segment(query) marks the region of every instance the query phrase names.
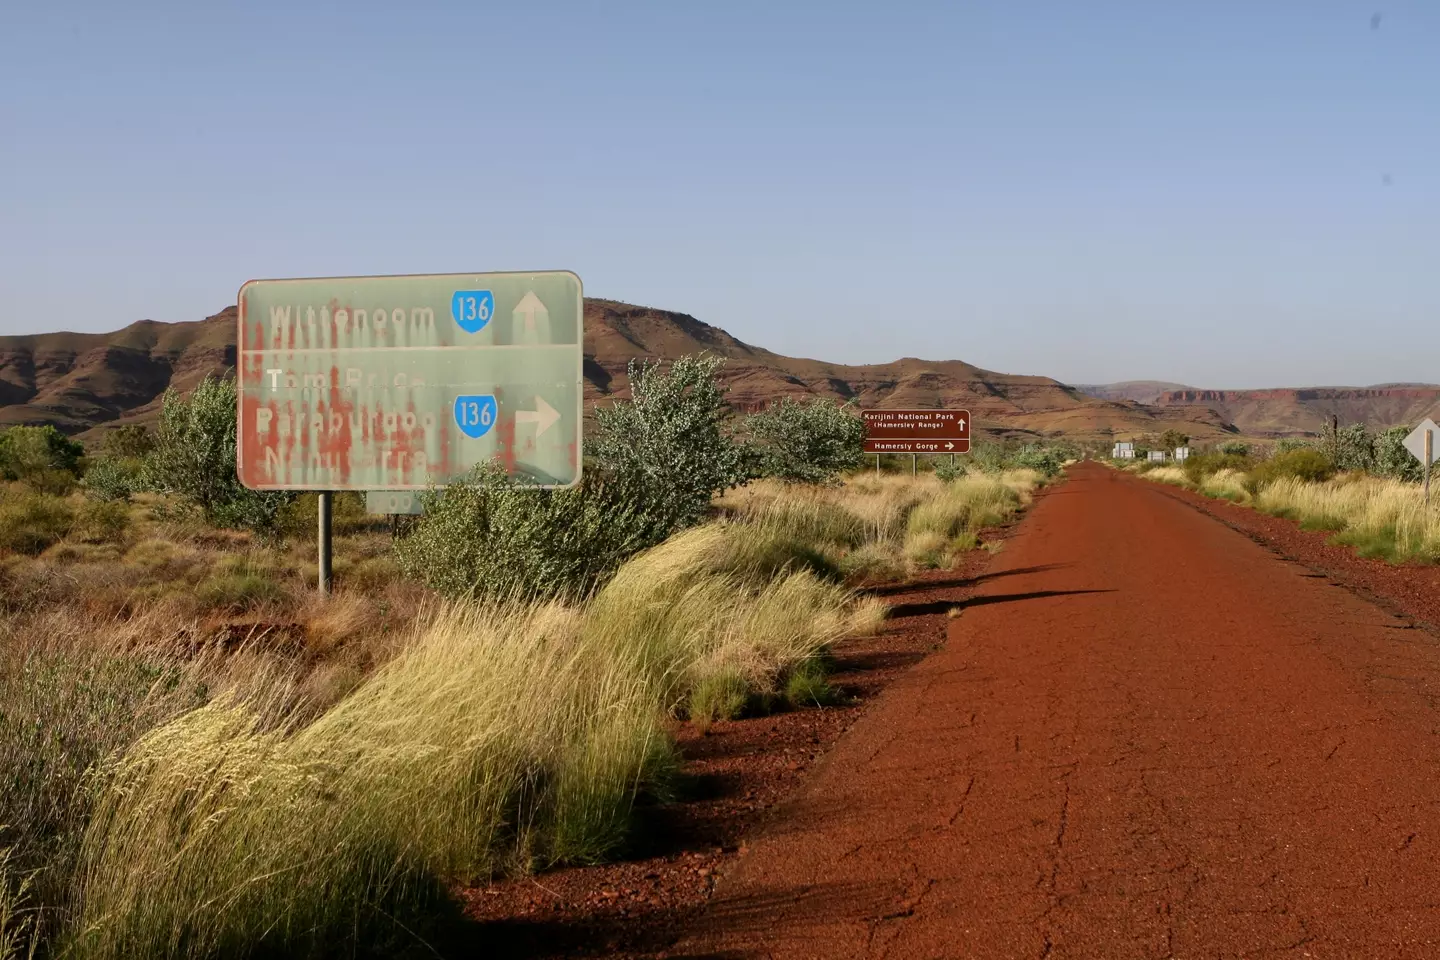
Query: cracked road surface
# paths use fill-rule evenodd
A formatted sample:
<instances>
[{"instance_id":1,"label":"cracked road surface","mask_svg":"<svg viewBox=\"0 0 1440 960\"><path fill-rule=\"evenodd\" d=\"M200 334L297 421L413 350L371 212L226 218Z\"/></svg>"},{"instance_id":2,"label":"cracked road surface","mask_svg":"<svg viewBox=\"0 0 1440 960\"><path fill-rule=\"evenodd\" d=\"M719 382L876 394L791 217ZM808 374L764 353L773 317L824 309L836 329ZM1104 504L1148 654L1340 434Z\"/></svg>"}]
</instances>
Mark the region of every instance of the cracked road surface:
<instances>
[{"instance_id":1,"label":"cracked road surface","mask_svg":"<svg viewBox=\"0 0 1440 960\"><path fill-rule=\"evenodd\" d=\"M719 883L707 915L670 956L808 958L981 958L1440 957L1440 648L1432 635L1293 564L1138 479L1087 463L1040 500L993 563L980 590L952 625L948 644L894 684L846 734Z\"/></svg>"}]
</instances>

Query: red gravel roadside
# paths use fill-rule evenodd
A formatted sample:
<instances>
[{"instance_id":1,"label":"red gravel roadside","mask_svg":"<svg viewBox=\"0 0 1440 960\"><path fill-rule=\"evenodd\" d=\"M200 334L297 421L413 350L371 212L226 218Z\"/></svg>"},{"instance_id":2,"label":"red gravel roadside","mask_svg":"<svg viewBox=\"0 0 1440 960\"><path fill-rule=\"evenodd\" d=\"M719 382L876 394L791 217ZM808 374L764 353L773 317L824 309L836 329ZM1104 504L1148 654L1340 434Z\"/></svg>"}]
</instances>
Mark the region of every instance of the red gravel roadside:
<instances>
[{"instance_id":1,"label":"red gravel roadside","mask_svg":"<svg viewBox=\"0 0 1440 960\"><path fill-rule=\"evenodd\" d=\"M1309 568L1314 573L1346 587L1391 612L1403 615L1440 634L1440 567L1419 563L1392 564L1382 559L1362 557L1352 547L1331 544L1332 532L1302 530L1297 522L1265 514L1251 508L1165 484L1154 483L1155 487L1177 500L1203 512L1279 554Z\"/></svg>"},{"instance_id":2,"label":"red gravel roadside","mask_svg":"<svg viewBox=\"0 0 1440 960\"><path fill-rule=\"evenodd\" d=\"M639 811L644 830L627 856L606 865L566 868L463 891L461 897L477 943L484 944L486 956L532 960L599 956L636 959L660 955L706 907L716 875L743 850L743 837L796 789L811 765L847 730L884 688L945 642L950 608L974 594L993 555L982 547L968 553L954 570L928 572L910 582L870 588L892 607L891 617L879 635L842 642L835 651L836 665L830 682L851 701L843 705L811 708L714 724L706 735L686 724L677 724L676 737L685 762L682 772L684 797L678 802ZM992 545L1002 542L1013 524L981 532L981 542Z\"/></svg>"}]
</instances>

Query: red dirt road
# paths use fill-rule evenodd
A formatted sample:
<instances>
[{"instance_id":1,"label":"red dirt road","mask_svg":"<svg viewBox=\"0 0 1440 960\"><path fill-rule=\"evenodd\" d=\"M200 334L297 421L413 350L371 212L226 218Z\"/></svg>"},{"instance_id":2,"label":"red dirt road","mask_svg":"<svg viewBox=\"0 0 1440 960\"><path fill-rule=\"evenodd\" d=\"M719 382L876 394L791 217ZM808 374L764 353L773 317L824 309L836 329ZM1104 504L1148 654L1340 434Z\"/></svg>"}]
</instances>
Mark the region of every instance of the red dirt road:
<instances>
[{"instance_id":1,"label":"red dirt road","mask_svg":"<svg viewBox=\"0 0 1440 960\"><path fill-rule=\"evenodd\" d=\"M893 958L1438 957L1440 953L1440 649L1432 635L1285 560L1143 481L1088 463L1072 470L1071 481L1043 497L996 558L989 577L952 626L949 644L895 683L816 766L805 786L718 882L709 912L670 957Z\"/></svg>"}]
</instances>

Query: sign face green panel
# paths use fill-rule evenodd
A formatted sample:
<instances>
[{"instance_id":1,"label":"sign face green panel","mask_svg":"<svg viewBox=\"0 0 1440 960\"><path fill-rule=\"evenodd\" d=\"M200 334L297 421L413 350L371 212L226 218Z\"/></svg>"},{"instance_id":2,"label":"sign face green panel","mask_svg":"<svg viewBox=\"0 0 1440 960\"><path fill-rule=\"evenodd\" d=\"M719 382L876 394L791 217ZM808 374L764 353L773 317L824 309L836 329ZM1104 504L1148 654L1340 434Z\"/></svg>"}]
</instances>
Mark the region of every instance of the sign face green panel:
<instances>
[{"instance_id":1,"label":"sign face green panel","mask_svg":"<svg viewBox=\"0 0 1440 960\"><path fill-rule=\"evenodd\" d=\"M250 281L239 293L239 408L237 467L242 483L254 489L407 491L450 482L483 461L497 459L511 475L549 488L579 483L583 394L583 296L580 278L570 271Z\"/></svg>"}]
</instances>

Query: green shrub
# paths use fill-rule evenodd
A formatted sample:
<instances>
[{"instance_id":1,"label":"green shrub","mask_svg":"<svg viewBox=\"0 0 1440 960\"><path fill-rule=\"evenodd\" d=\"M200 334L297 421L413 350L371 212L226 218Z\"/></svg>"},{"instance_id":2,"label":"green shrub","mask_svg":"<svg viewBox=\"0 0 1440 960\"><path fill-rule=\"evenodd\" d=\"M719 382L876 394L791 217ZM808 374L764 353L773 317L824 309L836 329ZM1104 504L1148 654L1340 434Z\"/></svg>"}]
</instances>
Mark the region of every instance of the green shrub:
<instances>
[{"instance_id":1,"label":"green shrub","mask_svg":"<svg viewBox=\"0 0 1440 960\"><path fill-rule=\"evenodd\" d=\"M631 399L596 410L597 436L588 444L594 470L600 474L614 502L632 504L636 514L648 519L652 544L707 517L713 496L744 481L747 471L745 450L722 428L728 412L718 375L723 359L706 356L688 356L677 359L666 372L658 365L630 363Z\"/></svg>"},{"instance_id":2,"label":"green shrub","mask_svg":"<svg viewBox=\"0 0 1440 960\"><path fill-rule=\"evenodd\" d=\"M833 705L841 702L844 698L828 682L826 666L822 657L815 657L802 662L793 669L786 679L784 695L789 704L796 708Z\"/></svg>"},{"instance_id":3,"label":"green shrub","mask_svg":"<svg viewBox=\"0 0 1440 960\"><path fill-rule=\"evenodd\" d=\"M35 555L67 536L75 522L75 511L63 498L41 493L10 494L0 501L0 548L24 554Z\"/></svg>"},{"instance_id":4,"label":"green shrub","mask_svg":"<svg viewBox=\"0 0 1440 960\"><path fill-rule=\"evenodd\" d=\"M148 478L158 490L174 494L219 526L247 529L269 534L276 532L284 508L295 496L287 491L253 491L241 485L236 472L237 418L236 384L232 376L220 380L207 376L188 396L170 389L165 392L154 448L146 460Z\"/></svg>"},{"instance_id":5,"label":"green shrub","mask_svg":"<svg viewBox=\"0 0 1440 960\"><path fill-rule=\"evenodd\" d=\"M548 491L508 477L498 463L482 464L459 482L420 495L424 512L395 547L400 570L450 597L475 596L530 598L586 595L602 583L627 559L707 517L713 496L742 479L742 451L720 427L726 410L717 380L718 359L686 357L676 361L667 373L654 366L631 367L633 398L596 413L600 430L591 447L593 464L578 487Z\"/></svg>"},{"instance_id":6,"label":"green shrub","mask_svg":"<svg viewBox=\"0 0 1440 960\"><path fill-rule=\"evenodd\" d=\"M361 591L372 592L380 590L401 576L400 567L393 558L384 556L369 558L356 563L339 579L345 585Z\"/></svg>"},{"instance_id":7,"label":"green shrub","mask_svg":"<svg viewBox=\"0 0 1440 960\"><path fill-rule=\"evenodd\" d=\"M1255 465L1246 454L1223 452L1200 454L1189 457L1183 463L1183 469L1187 478L1191 483L1199 485L1204 478L1223 470L1236 470L1247 473Z\"/></svg>"},{"instance_id":8,"label":"green shrub","mask_svg":"<svg viewBox=\"0 0 1440 960\"><path fill-rule=\"evenodd\" d=\"M126 424L113 429L105 434L101 447L102 457L106 459L119 460L142 460L154 450L154 439L146 426L137 424Z\"/></svg>"},{"instance_id":9,"label":"green shrub","mask_svg":"<svg viewBox=\"0 0 1440 960\"><path fill-rule=\"evenodd\" d=\"M128 506L124 501L84 501L76 511L71 536L85 542L113 543L122 541L129 527L130 517Z\"/></svg>"},{"instance_id":10,"label":"green shrub","mask_svg":"<svg viewBox=\"0 0 1440 960\"><path fill-rule=\"evenodd\" d=\"M1324 444L1333 465L1338 471L1360 471L1371 472L1375 465L1375 435L1363 424L1351 424L1341 429Z\"/></svg>"},{"instance_id":11,"label":"green shrub","mask_svg":"<svg viewBox=\"0 0 1440 960\"><path fill-rule=\"evenodd\" d=\"M80 444L64 435L51 425L40 426L16 426L0 431L0 471L9 480L28 479L34 475L51 471L61 471L75 478L84 450Z\"/></svg>"},{"instance_id":12,"label":"green shrub","mask_svg":"<svg viewBox=\"0 0 1440 960\"><path fill-rule=\"evenodd\" d=\"M338 491L332 494L331 520L333 534L340 535L357 532L385 522L384 518L367 513L364 494L356 491ZM311 492L297 493L292 501L283 507L276 521L276 527L288 536L305 539L314 539L318 524L318 494Z\"/></svg>"},{"instance_id":13,"label":"green shrub","mask_svg":"<svg viewBox=\"0 0 1440 960\"><path fill-rule=\"evenodd\" d=\"M75 863L94 799L90 776L96 764L167 717L203 701L203 690L185 680L175 666L152 658L79 650L36 650L0 664L0 815L5 845L13 849L13 867L33 875L33 900L42 910L40 934L49 933L68 908Z\"/></svg>"},{"instance_id":14,"label":"green shrub","mask_svg":"<svg viewBox=\"0 0 1440 960\"><path fill-rule=\"evenodd\" d=\"M834 483L843 472L861 466L866 428L863 420L854 414L850 404L838 405L819 398L806 403L784 398L764 411L750 415L744 424L751 440L755 474L790 482L813 483Z\"/></svg>"},{"instance_id":15,"label":"green shrub","mask_svg":"<svg viewBox=\"0 0 1440 960\"><path fill-rule=\"evenodd\" d=\"M132 495L145 489L144 476L145 465L143 460L136 458L123 458L101 457L92 462L85 474L82 483L86 496L96 501L127 501Z\"/></svg>"},{"instance_id":16,"label":"green shrub","mask_svg":"<svg viewBox=\"0 0 1440 960\"><path fill-rule=\"evenodd\" d=\"M700 677L695 683L689 694L687 709L688 719L703 731L716 720L730 720L739 718L743 713L750 697L749 686L744 676L735 668L727 668Z\"/></svg>"},{"instance_id":17,"label":"green shrub","mask_svg":"<svg viewBox=\"0 0 1440 960\"><path fill-rule=\"evenodd\" d=\"M651 544L650 520L611 496L612 489L592 478L572 489L542 490L510 478L498 463L479 465L468 477L445 488L420 494L425 513L417 519L408 535L396 541L395 556L401 572L451 597L500 597L511 599L586 595L628 558Z\"/></svg>"},{"instance_id":18,"label":"green shrub","mask_svg":"<svg viewBox=\"0 0 1440 960\"><path fill-rule=\"evenodd\" d=\"M77 475L67 470L55 468L38 470L30 473L23 478L24 484L36 492L58 497L65 497L76 489L78 482Z\"/></svg>"},{"instance_id":19,"label":"green shrub","mask_svg":"<svg viewBox=\"0 0 1440 960\"><path fill-rule=\"evenodd\" d=\"M1423 464L1404 447L1404 441L1411 431L1409 427L1397 426L1382 432L1375 438L1374 451L1374 471L1381 475L1409 482L1420 482L1424 475Z\"/></svg>"},{"instance_id":20,"label":"green shrub","mask_svg":"<svg viewBox=\"0 0 1440 960\"><path fill-rule=\"evenodd\" d=\"M1219 445L1219 453L1226 455L1242 457L1247 457L1250 453L1250 445L1242 441L1227 441Z\"/></svg>"},{"instance_id":21,"label":"green shrub","mask_svg":"<svg viewBox=\"0 0 1440 960\"><path fill-rule=\"evenodd\" d=\"M935 464L934 472L938 480L948 483L953 482L966 474L966 468L953 458L943 458Z\"/></svg>"},{"instance_id":22,"label":"green shrub","mask_svg":"<svg viewBox=\"0 0 1440 960\"><path fill-rule=\"evenodd\" d=\"M1248 475L1247 486L1253 494L1267 484L1280 479L1296 479L1307 482L1322 482L1334 475L1335 468L1331 460L1315 448L1299 448L1276 454L1259 464Z\"/></svg>"},{"instance_id":23,"label":"green shrub","mask_svg":"<svg viewBox=\"0 0 1440 960\"><path fill-rule=\"evenodd\" d=\"M196 596L204 607L212 609L242 612L267 604L279 602L287 596L284 588L265 572L258 570L239 570L232 572L216 572L202 581L196 589Z\"/></svg>"}]
</instances>

